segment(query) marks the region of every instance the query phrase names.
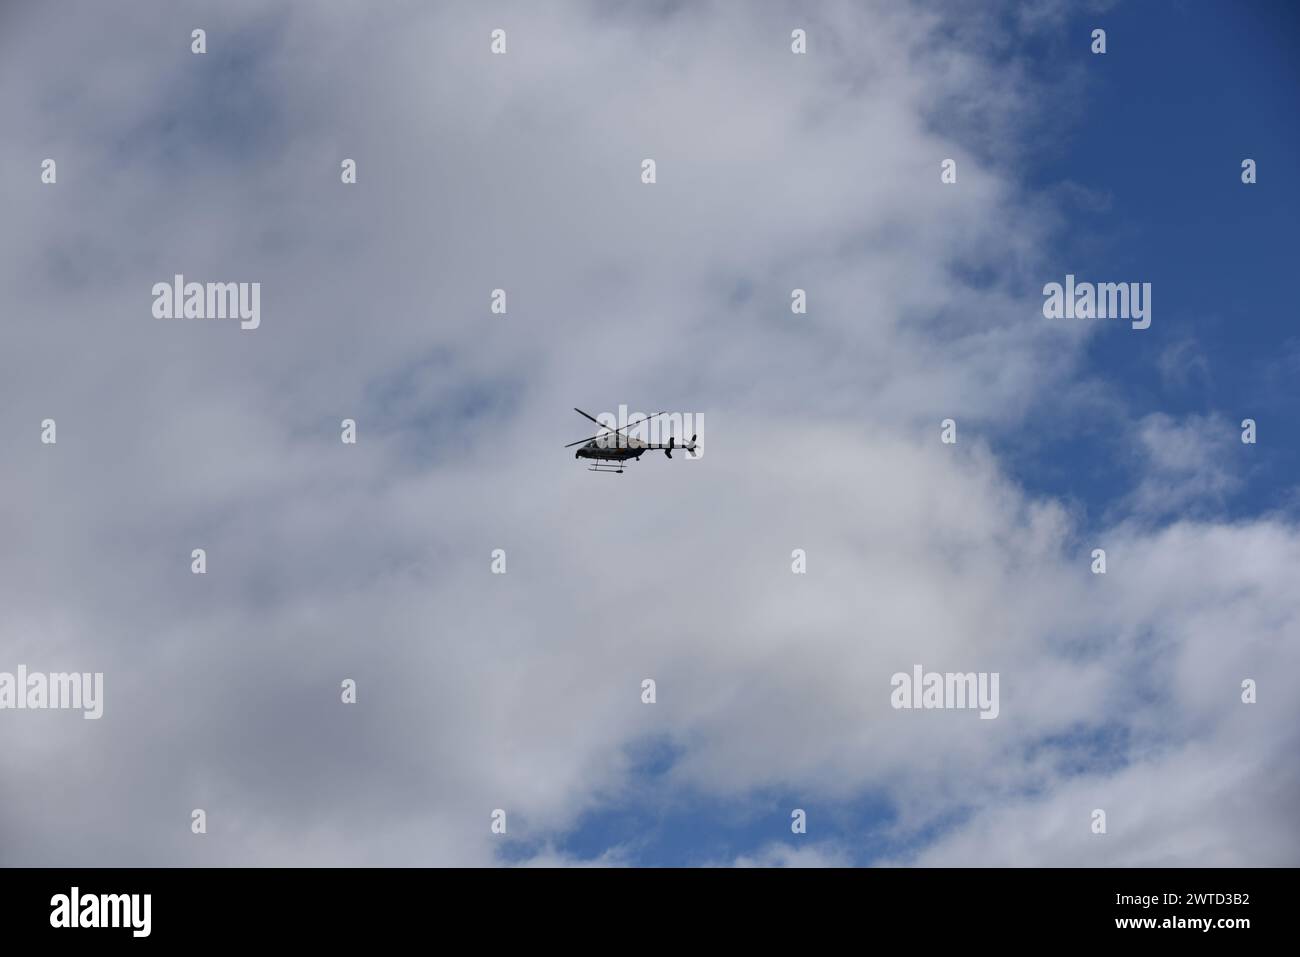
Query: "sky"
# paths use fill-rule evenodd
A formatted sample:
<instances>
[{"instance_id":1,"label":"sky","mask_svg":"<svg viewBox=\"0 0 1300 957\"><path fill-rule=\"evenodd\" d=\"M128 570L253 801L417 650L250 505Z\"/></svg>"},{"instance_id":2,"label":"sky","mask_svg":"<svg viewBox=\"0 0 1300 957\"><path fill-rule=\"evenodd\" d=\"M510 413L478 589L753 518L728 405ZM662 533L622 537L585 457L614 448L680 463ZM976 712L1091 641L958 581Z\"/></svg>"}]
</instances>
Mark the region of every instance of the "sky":
<instances>
[{"instance_id":1,"label":"sky","mask_svg":"<svg viewBox=\"0 0 1300 957\"><path fill-rule=\"evenodd\" d=\"M0 709L0 864L12 866L1294 866L1300 862L1300 483L1300 338L1294 329L1296 12L1285 3L687 3L147 2L73 3L0 7L0 449L0 671L103 672L103 714ZM565 446L618 407L697 415L702 457L648 455L621 475L589 474ZM917 667L1000 675L999 715L891 707L891 677ZM152 288L179 273L196 282L260 282L260 324L154 318ZM1043 317L1044 284L1079 281L1152 283L1152 325ZM791 290L807 291L807 314L791 312Z\"/></svg>"}]
</instances>

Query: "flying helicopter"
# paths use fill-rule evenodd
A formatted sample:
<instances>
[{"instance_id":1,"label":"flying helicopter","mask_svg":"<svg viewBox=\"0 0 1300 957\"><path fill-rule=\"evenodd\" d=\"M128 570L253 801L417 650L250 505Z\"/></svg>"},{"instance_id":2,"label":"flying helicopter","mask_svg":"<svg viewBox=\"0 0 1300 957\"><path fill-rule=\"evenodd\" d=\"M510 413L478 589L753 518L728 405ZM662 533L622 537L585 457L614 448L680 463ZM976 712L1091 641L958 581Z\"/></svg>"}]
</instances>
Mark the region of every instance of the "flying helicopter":
<instances>
[{"instance_id":1,"label":"flying helicopter","mask_svg":"<svg viewBox=\"0 0 1300 957\"><path fill-rule=\"evenodd\" d=\"M696 435L692 435L689 443L677 445L674 437L670 436L668 443L648 443L623 433L627 430L666 413L660 412L643 417L618 429L611 428L577 407L573 410L607 431L569 444L565 448L581 445L574 457L594 460L588 471L622 474L626 460L637 460L648 450L663 450L670 460L674 449L682 449L690 456L696 456Z\"/></svg>"}]
</instances>

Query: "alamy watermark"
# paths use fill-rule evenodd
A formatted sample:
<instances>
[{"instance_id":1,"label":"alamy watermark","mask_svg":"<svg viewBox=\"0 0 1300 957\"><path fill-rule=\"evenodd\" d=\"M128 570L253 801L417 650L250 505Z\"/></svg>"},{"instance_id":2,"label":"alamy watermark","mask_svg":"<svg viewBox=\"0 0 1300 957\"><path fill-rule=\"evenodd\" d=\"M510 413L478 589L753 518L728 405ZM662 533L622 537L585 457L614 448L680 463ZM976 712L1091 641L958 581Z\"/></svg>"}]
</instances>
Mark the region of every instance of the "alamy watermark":
<instances>
[{"instance_id":1,"label":"alamy watermark","mask_svg":"<svg viewBox=\"0 0 1300 957\"><path fill-rule=\"evenodd\" d=\"M28 672L26 665L18 665L16 673L0 672L0 709L31 710L51 709L64 710L82 710L84 719L99 719L103 712L103 673L54 673Z\"/></svg>"},{"instance_id":2,"label":"alamy watermark","mask_svg":"<svg viewBox=\"0 0 1300 957\"><path fill-rule=\"evenodd\" d=\"M1048 283L1043 287L1044 303L1041 311L1045 318L1114 319L1131 320L1131 328L1141 330L1149 328L1152 319L1151 306L1152 283L1148 282L1112 283L1076 282L1074 274L1067 274L1064 284L1053 282Z\"/></svg>"},{"instance_id":3,"label":"alamy watermark","mask_svg":"<svg viewBox=\"0 0 1300 957\"><path fill-rule=\"evenodd\" d=\"M896 709L979 709L981 719L995 719L1000 712L999 697L999 673L951 673L925 672L921 664L916 664L911 673L895 673L891 679L891 706Z\"/></svg>"},{"instance_id":4,"label":"alamy watermark","mask_svg":"<svg viewBox=\"0 0 1300 957\"><path fill-rule=\"evenodd\" d=\"M149 937L151 930L151 894L83 894L78 886L72 886L68 894L56 894L50 899L51 911L49 922L52 928L129 928L135 938Z\"/></svg>"},{"instance_id":5,"label":"alamy watermark","mask_svg":"<svg viewBox=\"0 0 1300 957\"><path fill-rule=\"evenodd\" d=\"M159 319L238 319L242 330L256 330L260 325L260 282L186 282L182 274L175 274L171 282L156 282L151 289L154 297L152 315Z\"/></svg>"},{"instance_id":6,"label":"alamy watermark","mask_svg":"<svg viewBox=\"0 0 1300 957\"><path fill-rule=\"evenodd\" d=\"M679 447L695 441L695 447L690 458L701 458L703 454L703 413L664 412L650 415L639 412L629 412L627 405L620 403L617 414L599 412L595 417L601 424L613 431L604 433L596 438L597 445L624 448L635 444L632 439L640 440L651 445L666 445L671 437Z\"/></svg>"}]
</instances>

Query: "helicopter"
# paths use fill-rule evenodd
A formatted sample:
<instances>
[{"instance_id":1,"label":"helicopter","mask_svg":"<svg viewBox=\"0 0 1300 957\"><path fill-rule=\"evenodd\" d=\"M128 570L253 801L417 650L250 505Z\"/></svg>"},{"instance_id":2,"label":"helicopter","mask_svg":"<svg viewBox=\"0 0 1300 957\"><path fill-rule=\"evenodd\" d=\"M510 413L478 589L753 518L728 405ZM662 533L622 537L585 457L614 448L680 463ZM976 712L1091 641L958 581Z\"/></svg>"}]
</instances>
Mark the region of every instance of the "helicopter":
<instances>
[{"instance_id":1,"label":"helicopter","mask_svg":"<svg viewBox=\"0 0 1300 957\"><path fill-rule=\"evenodd\" d=\"M663 450L670 460L674 449L682 449L690 456L697 457L696 446L697 435L693 435L688 443L678 445L671 435L667 444L645 442L637 438L623 434L626 430L667 413L659 412L646 416L617 429L611 428L577 407L573 410L607 431L569 444L565 448L581 445L574 457L594 460L588 471L622 474L626 460L637 460L648 450Z\"/></svg>"}]
</instances>

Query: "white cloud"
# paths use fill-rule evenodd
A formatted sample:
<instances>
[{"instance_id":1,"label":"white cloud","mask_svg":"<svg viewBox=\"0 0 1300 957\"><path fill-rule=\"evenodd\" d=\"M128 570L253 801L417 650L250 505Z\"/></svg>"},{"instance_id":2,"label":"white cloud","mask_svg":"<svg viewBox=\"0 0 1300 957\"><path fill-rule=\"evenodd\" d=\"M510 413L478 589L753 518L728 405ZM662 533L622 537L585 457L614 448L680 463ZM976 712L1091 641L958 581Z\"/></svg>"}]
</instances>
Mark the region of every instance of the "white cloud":
<instances>
[{"instance_id":1,"label":"white cloud","mask_svg":"<svg viewBox=\"0 0 1300 957\"><path fill-rule=\"evenodd\" d=\"M812 868L839 867L851 866L851 861L842 849L824 844L798 847L787 844L772 843L753 855L742 855L736 859L733 866L740 867L779 867Z\"/></svg>"},{"instance_id":2,"label":"white cloud","mask_svg":"<svg viewBox=\"0 0 1300 957\"><path fill-rule=\"evenodd\" d=\"M1032 277L1056 216L985 159L987 135L1013 136L1033 104L1016 70L984 59L976 23L942 25L891 4L819 6L807 58L788 53L789 14L689 7L667 15L513 7L507 57L486 52L496 14L479 6L297 4L272 17L242 4L210 13L207 60L188 53L189 10L24 12L21 44L0 60L1 161L32 176L4 182L17 227L0 236L12 315L0 356L4 433L13 437L2 480L0 572L11 591L0 626L0 664L106 672L105 719L90 723L42 713L0 714L0 810L6 864L486 864L499 860L488 814L506 808L512 836L541 847L535 863L571 862L555 841L587 811L628 800L635 779L629 745L663 735L682 751L667 786L725 801L784 784L833 801L871 789L899 802L901 836L959 808L1016 837L1005 856L1074 861L1070 814L1100 789L1120 821L1162 821L1124 852L1133 863L1238 853L1295 861L1295 838L1263 833L1295 789L1275 774L1293 728L1296 529L1279 523L1113 530L1108 577L1094 580L1065 510L1020 491L979 437L1070 377L1079 330L1042 323ZM588 476L560 446L586 433L571 406L611 412L618 403L705 413L708 450L699 462L644 460L623 477ZM174 274L264 283L260 330L151 320L150 286ZM1002 672L1002 716L895 712L888 707L889 675L912 666ZM1176 493L1203 497L1204 442L1151 420L1143 431L1153 481L1139 507ZM1124 770L1067 775L1040 742L1109 722L1129 729ZM1178 815L1168 804L1227 756L1241 791L1207 791ZM821 845L745 855L758 864L847 860L854 849ZM996 854L959 830L928 851L935 861ZM1247 674L1270 676L1254 712L1233 697ZM59 186L38 185L39 158L59 156ZM939 185L939 160L960 156L959 188ZM954 102L969 112L959 140L942 125ZM488 292L508 288L510 315L489 317ZM59 445L39 446L37 422L57 417ZM938 444L939 419L959 419L959 445ZM794 286L811 291L808 317L788 313ZM642 157L659 160L659 185L638 183ZM358 159L358 186L337 182L342 157ZM190 808L209 811L209 835L189 834ZM208 576L189 575L189 551L208 549ZM342 417L358 419L358 446L338 443ZM342 678L358 680L357 706L337 702ZM659 703L640 704L641 678L657 679ZM808 550L809 574L789 573L794 547ZM508 550L508 575L488 573L496 547Z\"/></svg>"},{"instance_id":3,"label":"white cloud","mask_svg":"<svg viewBox=\"0 0 1300 957\"><path fill-rule=\"evenodd\" d=\"M1221 508L1229 494L1240 487L1246 465L1239 431L1222 416L1190 416L1177 420L1163 413L1154 413L1143 417L1136 425L1136 445L1142 460L1139 467L1141 479L1130 498L1129 509L1152 517Z\"/></svg>"}]
</instances>

